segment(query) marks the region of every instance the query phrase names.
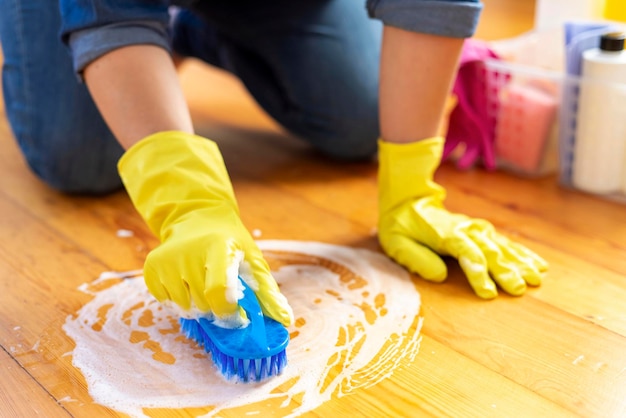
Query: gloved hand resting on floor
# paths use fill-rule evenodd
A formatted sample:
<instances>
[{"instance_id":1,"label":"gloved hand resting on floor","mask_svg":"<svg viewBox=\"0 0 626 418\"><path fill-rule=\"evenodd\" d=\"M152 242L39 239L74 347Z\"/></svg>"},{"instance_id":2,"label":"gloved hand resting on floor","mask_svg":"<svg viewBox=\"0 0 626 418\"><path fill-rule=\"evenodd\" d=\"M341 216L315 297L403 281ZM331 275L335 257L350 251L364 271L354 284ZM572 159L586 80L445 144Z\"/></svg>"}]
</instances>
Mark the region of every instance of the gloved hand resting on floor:
<instances>
[{"instance_id":1,"label":"gloved hand resting on floor","mask_svg":"<svg viewBox=\"0 0 626 418\"><path fill-rule=\"evenodd\" d=\"M293 313L286 299L281 293L260 250L241 221L232 186L217 145L212 141L187 133L174 131L158 133L145 138L130 148L119 161L118 169L127 190L136 208L162 243L147 256L143 274L149 291L161 302L170 300L194 317L211 312L224 321L237 323L242 314L236 301L243 295L236 276L240 274L257 295L264 314L287 326L292 322Z\"/></svg>"},{"instance_id":2,"label":"gloved hand resting on floor","mask_svg":"<svg viewBox=\"0 0 626 418\"><path fill-rule=\"evenodd\" d=\"M447 267L439 255L450 255L458 260L476 294L482 298L489 299L497 296L496 282L508 294L519 295L524 293L527 285L539 286L542 274L549 267L544 260L525 247L508 239L496 232L492 224L483 219L473 219L463 215L450 213L444 207L445 189L433 181L433 174L440 163L443 147L443 139L438 137L407 144L395 144L379 140L379 240L385 252L399 263L428 280L438 282L444 281L447 276Z\"/></svg>"}]
</instances>

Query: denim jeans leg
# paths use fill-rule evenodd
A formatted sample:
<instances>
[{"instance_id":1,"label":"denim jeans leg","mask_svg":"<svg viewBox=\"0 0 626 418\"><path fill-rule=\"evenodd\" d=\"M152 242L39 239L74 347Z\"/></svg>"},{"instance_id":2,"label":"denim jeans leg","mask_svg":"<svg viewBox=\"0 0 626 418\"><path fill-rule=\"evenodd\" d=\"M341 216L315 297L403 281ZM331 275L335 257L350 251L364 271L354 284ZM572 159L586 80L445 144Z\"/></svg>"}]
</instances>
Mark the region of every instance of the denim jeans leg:
<instances>
[{"instance_id":1,"label":"denim jeans leg","mask_svg":"<svg viewBox=\"0 0 626 418\"><path fill-rule=\"evenodd\" d=\"M193 14L202 17L205 23L183 13L183 23L174 26L174 51L197 57L231 72L240 78L255 99L272 117L289 131L311 143L316 148L334 157L345 159L363 159L374 155L379 134L378 113L378 75L382 24L368 17L364 1L352 0L277 0L258 2L239 0L213 0L197 2Z\"/></svg>"},{"instance_id":2,"label":"denim jeans leg","mask_svg":"<svg viewBox=\"0 0 626 418\"><path fill-rule=\"evenodd\" d=\"M371 17L381 20L386 25L392 26L410 31L448 37L465 38L472 36L476 29L483 6L480 0L367 0L367 8Z\"/></svg>"},{"instance_id":3,"label":"denim jeans leg","mask_svg":"<svg viewBox=\"0 0 626 418\"><path fill-rule=\"evenodd\" d=\"M31 169L45 182L55 189L70 193L102 194L121 188L121 184L116 167L117 161L124 151L105 124L90 96L85 85L78 81L72 68L72 61L68 48L62 44L59 36L60 18L58 3L47 0L0 0L0 37L4 58L2 75L4 100L8 119L15 137Z\"/></svg>"}]
</instances>

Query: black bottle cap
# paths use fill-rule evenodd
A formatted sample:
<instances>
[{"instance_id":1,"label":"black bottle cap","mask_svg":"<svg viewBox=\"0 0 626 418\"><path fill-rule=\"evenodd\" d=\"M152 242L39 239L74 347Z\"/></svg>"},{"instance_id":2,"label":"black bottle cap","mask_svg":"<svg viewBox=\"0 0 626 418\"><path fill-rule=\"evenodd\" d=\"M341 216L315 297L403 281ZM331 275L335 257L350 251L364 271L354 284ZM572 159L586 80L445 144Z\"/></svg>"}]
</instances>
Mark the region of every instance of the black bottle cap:
<instances>
[{"instance_id":1,"label":"black bottle cap","mask_svg":"<svg viewBox=\"0 0 626 418\"><path fill-rule=\"evenodd\" d=\"M600 45L600 49L606 51L620 51L624 50L624 46L626 38L626 33L622 32L611 32L601 36Z\"/></svg>"}]
</instances>

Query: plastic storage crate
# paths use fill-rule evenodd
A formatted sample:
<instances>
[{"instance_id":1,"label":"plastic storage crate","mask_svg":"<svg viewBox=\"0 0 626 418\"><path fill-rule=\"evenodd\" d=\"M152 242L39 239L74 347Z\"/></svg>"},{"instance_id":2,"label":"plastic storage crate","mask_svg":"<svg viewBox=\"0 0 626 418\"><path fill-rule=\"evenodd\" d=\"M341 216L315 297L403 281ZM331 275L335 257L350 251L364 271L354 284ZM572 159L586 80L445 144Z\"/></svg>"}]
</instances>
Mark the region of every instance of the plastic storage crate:
<instances>
[{"instance_id":1,"label":"plastic storage crate","mask_svg":"<svg viewBox=\"0 0 626 418\"><path fill-rule=\"evenodd\" d=\"M488 111L495 125L495 148L498 167L521 175L534 177L557 173L560 183L564 186L605 197L626 201L626 85L566 75L564 68L564 43L562 30L526 34L518 38L494 43L494 48L503 59L485 61L485 74ZM578 113L581 107L579 102L581 89L586 91L602 89L610 94L598 107L597 111L610 112L615 130L624 133L618 135L623 141L612 141L609 149L596 149L595 144L601 145L604 138L595 138L587 133L584 139L579 129ZM601 179L590 187L582 178L595 176ZM611 179L610 186L602 187L602 178Z\"/></svg>"},{"instance_id":2,"label":"plastic storage crate","mask_svg":"<svg viewBox=\"0 0 626 418\"><path fill-rule=\"evenodd\" d=\"M557 172L558 166L558 119L563 78L562 73L550 71L504 61L487 60L485 64L488 113L495 125L494 140L495 154L498 167L526 176L540 176Z\"/></svg>"}]
</instances>

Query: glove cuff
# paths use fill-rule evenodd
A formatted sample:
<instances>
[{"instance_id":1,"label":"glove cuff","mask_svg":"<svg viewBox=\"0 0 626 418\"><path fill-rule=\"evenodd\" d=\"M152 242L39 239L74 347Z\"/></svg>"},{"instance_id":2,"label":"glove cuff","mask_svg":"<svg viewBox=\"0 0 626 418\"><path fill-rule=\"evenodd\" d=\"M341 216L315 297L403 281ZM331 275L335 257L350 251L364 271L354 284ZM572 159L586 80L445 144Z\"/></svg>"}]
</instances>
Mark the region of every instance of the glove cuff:
<instances>
[{"instance_id":1,"label":"glove cuff","mask_svg":"<svg viewBox=\"0 0 626 418\"><path fill-rule=\"evenodd\" d=\"M378 143L379 151L379 169L378 174L379 210L382 215L407 201L432 195L442 201L445 197L445 189L433 181L434 173L441 161L444 142L443 137L434 137L419 141L405 144L392 143L379 139Z\"/></svg>"},{"instance_id":2,"label":"glove cuff","mask_svg":"<svg viewBox=\"0 0 626 418\"><path fill-rule=\"evenodd\" d=\"M200 136L178 131L167 131L157 133L144 138L128 149L118 162L118 172L134 205L155 235L162 239L162 232L169 223L193 209L200 202L225 202L232 205L236 213L238 211L232 186L220 152L216 143Z\"/></svg>"}]
</instances>

